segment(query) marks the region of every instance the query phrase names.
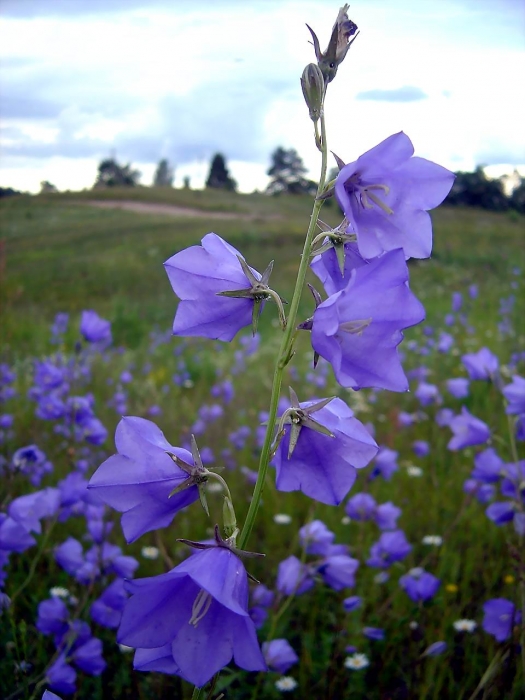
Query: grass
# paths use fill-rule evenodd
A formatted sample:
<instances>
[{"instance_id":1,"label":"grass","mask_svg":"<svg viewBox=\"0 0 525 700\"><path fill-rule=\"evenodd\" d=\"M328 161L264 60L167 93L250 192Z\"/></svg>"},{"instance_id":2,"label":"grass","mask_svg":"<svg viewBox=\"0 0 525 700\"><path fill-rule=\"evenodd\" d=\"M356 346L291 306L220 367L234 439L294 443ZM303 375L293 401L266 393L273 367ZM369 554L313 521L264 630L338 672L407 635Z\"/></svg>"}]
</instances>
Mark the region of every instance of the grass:
<instances>
[{"instance_id":1,"label":"grass","mask_svg":"<svg viewBox=\"0 0 525 700\"><path fill-rule=\"evenodd\" d=\"M177 305L161 263L212 229L242 251L250 264L260 270L275 258L272 284L282 296L290 298L311 203L310 199L138 188L129 190L11 198L0 203L2 250L2 360L16 368L18 397L5 406L15 417L16 434L2 445L7 460L22 445L37 443L56 466L50 485L67 475L85 447L58 439L47 422L34 419L34 405L25 397L32 383L32 359L50 355L58 349L49 344L49 328L56 312L68 311L73 319L61 350L72 358L80 312L89 307L112 321L117 351L92 359L90 382L74 387L78 393L93 392L97 414L112 435L119 416L110 403L122 371L132 369L133 383L121 387L127 394L127 413L145 416L154 403L163 410L156 420L173 445L188 437L202 404L216 402L209 392L218 377L232 377L236 399L198 440L201 448L209 446L218 460L223 449L231 449L235 469L225 472L241 524L247 509L250 489L239 467L257 468L257 450L252 437L268 404L273 359L279 338L274 307L266 310L261 321L261 348L243 359L246 369L235 373L244 346L239 338L230 345L164 338L152 345L150 331L169 329ZM292 553L301 557L297 530L311 518L321 519L361 562L355 590L338 593L318 583L313 593L297 596L275 625L275 637L285 637L300 655L300 664L289 671L300 685L289 697L326 699L443 698L469 699L500 646L479 629L474 635L455 635L451 622L463 617L481 621L483 602L494 596L518 600L518 565L511 555L512 528L494 526L484 515L485 506L463 492L462 485L472 469L475 449L452 453L446 447L451 432L434 424L437 405L422 409L413 394L364 391L355 394L337 387L328 371L326 388L313 385L309 340L306 334L297 341L296 375L288 378L302 398L337 393L353 406L360 420L374 424L378 443L398 451L400 468L391 481L369 479L370 468L361 471L352 493L367 489L379 503L391 500L403 510L399 523L414 548L406 561L393 567L391 580L382 586L373 581L377 571L363 564L379 532L372 523L342 522L344 511L312 502L300 494L275 492L271 473L250 549L267 553L264 563L250 561L249 570L271 589L280 562ZM404 345L408 370L424 365L444 396L445 405L458 412L462 404L492 427L494 444L505 461L512 461L502 397L491 383L473 382L470 396L463 403L447 395L444 380L464 373L459 356L486 345L507 365L513 353L524 351L525 302L515 266L525 270L522 220L475 210L442 208L433 213L435 241L432 261L411 262L411 288L427 307L427 332L451 332L456 341L452 353L418 353L427 340L423 326L408 331ZM46 547L38 567L38 575L17 602L15 630L4 629L7 653L0 665L0 696L20 687L20 696L28 700L34 691L24 691L24 674L12 671L17 654L29 654L37 672L46 667L54 646L33 630L37 606L52 585L65 585L79 598L85 593L53 560L51 547ZM191 688L170 677L132 672L130 657L119 652L113 631L97 628L110 669L100 678L83 677L76 698L190 698ZM137 576L162 573L165 561L146 561L140 556L143 545L163 546L175 562L184 552L176 537L196 539L209 535L209 523L196 506L179 515L172 526L126 547L116 523L113 539L141 562ZM96 198L125 199L173 204L210 210L210 219L177 218L90 207L84 201ZM398 575L421 563L443 582L432 603L414 605L397 586ZM257 681L236 669L221 675L227 697L237 700L251 698L255 681L260 683L259 698L279 698L273 673ZM495 672L478 698L518 698L523 671L515 655ZM12 558L7 591L12 592L26 576L35 550ZM353 673L344 668L345 647L353 643L372 661L369 669ZM464 293L466 324L444 325L453 292ZM81 539L85 531L82 518L56 524L51 540L55 545L71 534ZM501 299L515 295L512 335L498 333ZM424 647L441 638L450 645L446 657L420 659ZM229 435L241 425L248 425L253 433L243 448L234 451ZM0 492L0 502L28 491L27 481L18 477ZM364 606L353 614L343 614L340 600L351 593L363 596ZM103 448L85 452L93 469L113 450L111 436ZM372 642L361 636L363 625L385 628L386 642ZM412 441L428 440L432 453L423 459L413 456ZM432 549L420 542L426 534L442 534L444 547ZM398 419L400 410L418 414L413 426L400 430ZM214 218L212 212L233 211L256 218L224 220ZM213 523L220 518L221 498L209 494ZM276 512L292 515L291 525L279 525L272 519ZM321 217L338 224L335 206L328 206ZM300 315L306 319L313 307L305 292ZM406 468L410 463L422 467L422 477L411 477ZM186 371L187 385L174 385L172 375ZM471 284L479 284L479 298L470 300L466 291ZM270 622L261 630L261 641L268 634Z\"/></svg>"}]
</instances>

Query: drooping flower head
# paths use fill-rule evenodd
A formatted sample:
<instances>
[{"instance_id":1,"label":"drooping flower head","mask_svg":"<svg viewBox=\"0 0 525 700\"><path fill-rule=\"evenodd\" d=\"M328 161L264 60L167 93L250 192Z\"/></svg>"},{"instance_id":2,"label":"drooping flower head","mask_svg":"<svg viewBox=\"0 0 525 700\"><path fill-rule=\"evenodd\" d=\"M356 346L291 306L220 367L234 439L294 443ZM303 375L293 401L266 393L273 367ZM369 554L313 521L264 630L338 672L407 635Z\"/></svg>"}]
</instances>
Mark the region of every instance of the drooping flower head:
<instances>
[{"instance_id":1,"label":"drooping flower head","mask_svg":"<svg viewBox=\"0 0 525 700\"><path fill-rule=\"evenodd\" d=\"M173 290L180 300L173 324L173 335L193 336L230 341L242 327L252 325L255 331L258 317L265 301L273 297L279 303L277 295L267 286L272 267L271 263L262 275L247 265L242 255L236 249L214 233L209 233L201 240L201 245L184 249L167 260L164 265Z\"/></svg>"},{"instance_id":2,"label":"drooping flower head","mask_svg":"<svg viewBox=\"0 0 525 700\"><path fill-rule=\"evenodd\" d=\"M451 188L455 177L453 173L430 161L413 156L414 150L412 143L406 134L401 132L391 136L359 157L357 161L342 166L335 184L335 196L350 225L348 230L356 233L360 254L366 258L373 258L385 251L402 248L406 258L428 258L432 249L432 225L428 210L437 206L444 200Z\"/></svg>"},{"instance_id":3,"label":"drooping flower head","mask_svg":"<svg viewBox=\"0 0 525 700\"><path fill-rule=\"evenodd\" d=\"M177 511L192 503L199 498L198 486L191 485L169 497L174 490L182 486L189 475L176 464L175 457L188 464L194 464L193 456L186 450L169 444L161 431L153 422L137 417L125 417L118 424L115 437L117 453L105 461L92 476L89 485L105 503L123 514L121 521L124 534L128 542L132 542L146 532L169 525Z\"/></svg>"},{"instance_id":4,"label":"drooping flower head","mask_svg":"<svg viewBox=\"0 0 525 700\"><path fill-rule=\"evenodd\" d=\"M247 611L248 599L247 574L239 557L226 546L207 546L164 575L127 582L125 587L132 594L125 607L117 637L119 642L137 649L134 661L135 669L146 671L156 671L178 675L200 687L233 658L238 666L250 671L267 670L258 642L254 625Z\"/></svg>"},{"instance_id":5,"label":"drooping flower head","mask_svg":"<svg viewBox=\"0 0 525 700\"><path fill-rule=\"evenodd\" d=\"M482 623L482 627L485 631L494 636L497 641L502 642L508 639L511 635L513 625L519 622L519 610L517 613L515 605L511 601L504 598L496 598L488 601L483 605L484 617Z\"/></svg>"},{"instance_id":6,"label":"drooping flower head","mask_svg":"<svg viewBox=\"0 0 525 700\"><path fill-rule=\"evenodd\" d=\"M310 497L321 502L334 505L339 504L351 488L356 478L356 469L364 467L376 455L378 448L374 440L363 425L354 416L350 408L339 398L318 402L314 401L299 403L295 395L294 404L284 415L289 415L290 424L284 424L283 428L285 433L277 449L273 462L276 468L276 486L278 490L285 491L300 490Z\"/></svg>"},{"instance_id":7,"label":"drooping flower head","mask_svg":"<svg viewBox=\"0 0 525 700\"><path fill-rule=\"evenodd\" d=\"M425 318L424 308L408 287L408 272L402 249L388 252L366 265L352 271L349 283L344 289L331 295L317 307L313 317L311 341L314 351L331 363L337 380L342 386L357 389L365 387L374 387L397 391L406 391L409 385L397 353L397 347L403 339L402 330L419 323Z\"/></svg>"},{"instance_id":8,"label":"drooping flower head","mask_svg":"<svg viewBox=\"0 0 525 700\"><path fill-rule=\"evenodd\" d=\"M463 406L461 414L459 414L450 421L449 426L454 434L447 446L449 450L459 450L468 447L485 443L489 439L491 434L488 426L482 421L473 415Z\"/></svg>"}]
</instances>

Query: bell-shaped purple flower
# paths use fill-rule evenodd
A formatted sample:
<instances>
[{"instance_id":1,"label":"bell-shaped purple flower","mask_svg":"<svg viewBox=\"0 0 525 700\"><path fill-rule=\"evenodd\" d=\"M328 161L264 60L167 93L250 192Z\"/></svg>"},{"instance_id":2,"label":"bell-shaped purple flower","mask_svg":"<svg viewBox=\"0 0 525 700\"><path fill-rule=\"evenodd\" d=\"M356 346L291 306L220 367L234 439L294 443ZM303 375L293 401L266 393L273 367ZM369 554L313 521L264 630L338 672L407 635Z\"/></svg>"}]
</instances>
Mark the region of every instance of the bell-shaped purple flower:
<instances>
[{"instance_id":1,"label":"bell-shaped purple flower","mask_svg":"<svg viewBox=\"0 0 525 700\"><path fill-rule=\"evenodd\" d=\"M111 343L112 338L110 322L102 318L93 310L86 310L82 312L80 327L80 331L85 340L91 343L99 343L102 345L107 345Z\"/></svg>"},{"instance_id":2,"label":"bell-shaped purple flower","mask_svg":"<svg viewBox=\"0 0 525 700\"><path fill-rule=\"evenodd\" d=\"M355 584L355 574L359 565L359 561L344 554L340 554L333 556L329 556L318 566L318 570L326 584L337 591L347 587L353 587Z\"/></svg>"},{"instance_id":3,"label":"bell-shaped purple flower","mask_svg":"<svg viewBox=\"0 0 525 700\"><path fill-rule=\"evenodd\" d=\"M488 601L483 605L484 617L482 623L482 628L488 633L495 637L496 640L500 642L506 641L511 635L513 625L519 621L519 614L516 614L516 606L510 601L503 598L496 598Z\"/></svg>"},{"instance_id":4,"label":"bell-shaped purple flower","mask_svg":"<svg viewBox=\"0 0 525 700\"><path fill-rule=\"evenodd\" d=\"M234 658L238 666L247 670L267 670L258 642L254 625L247 612L248 596L247 575L241 560L226 546L208 547L194 554L169 572L159 576L126 582L126 588L132 595L125 607L117 637L119 642L138 649L134 666L143 670L158 670L179 675L188 681L200 687Z\"/></svg>"},{"instance_id":5,"label":"bell-shaped purple flower","mask_svg":"<svg viewBox=\"0 0 525 700\"><path fill-rule=\"evenodd\" d=\"M472 478L485 483L496 483L504 473L504 462L499 456L493 448L487 448L475 456L474 461L475 466L471 474Z\"/></svg>"},{"instance_id":6,"label":"bell-shaped purple flower","mask_svg":"<svg viewBox=\"0 0 525 700\"><path fill-rule=\"evenodd\" d=\"M353 271L348 286L327 298L314 312L311 339L314 351L329 361L333 368L337 380L342 386L357 389L365 387L385 388L394 391L407 391L408 383L396 350L403 338L402 330L421 322L425 316L424 308L408 288L408 271L402 250L398 248Z\"/></svg>"},{"instance_id":7,"label":"bell-shaped purple flower","mask_svg":"<svg viewBox=\"0 0 525 700\"><path fill-rule=\"evenodd\" d=\"M525 414L525 378L515 374L512 379L512 383L503 388L502 392L508 402L506 409L506 414Z\"/></svg>"},{"instance_id":8,"label":"bell-shaped purple flower","mask_svg":"<svg viewBox=\"0 0 525 700\"><path fill-rule=\"evenodd\" d=\"M370 556L366 563L370 567L386 568L395 562L404 559L411 551L412 547L408 542L404 533L401 529L393 531L383 532L378 541L370 548Z\"/></svg>"},{"instance_id":9,"label":"bell-shaped purple flower","mask_svg":"<svg viewBox=\"0 0 525 700\"><path fill-rule=\"evenodd\" d=\"M246 326L251 325L255 300L247 296L238 298L231 296L221 296L222 292L241 291L251 288L252 284L246 275L239 260L242 256L236 249L214 233L209 233L201 240L201 246L193 246L183 250L168 259L164 265L173 290L180 300L173 324L173 334L181 336L194 336L231 341L238 331ZM261 276L256 270L249 268L255 279L261 280Z\"/></svg>"},{"instance_id":10,"label":"bell-shaped purple flower","mask_svg":"<svg viewBox=\"0 0 525 700\"><path fill-rule=\"evenodd\" d=\"M452 396L458 399L466 398L469 394L469 381L467 378L459 377L447 380L446 385L449 392Z\"/></svg>"},{"instance_id":11,"label":"bell-shaped purple flower","mask_svg":"<svg viewBox=\"0 0 525 700\"><path fill-rule=\"evenodd\" d=\"M476 353L465 354L461 357L464 366L468 373L471 380L489 380L493 378L499 369L499 358L484 346Z\"/></svg>"},{"instance_id":12,"label":"bell-shaped purple flower","mask_svg":"<svg viewBox=\"0 0 525 700\"><path fill-rule=\"evenodd\" d=\"M104 503L123 513L121 524L127 541L132 542L146 532L169 525L178 511L197 500L199 496L197 486L191 486L170 497L170 493L187 479L187 474L176 465L170 453L188 463L193 464L192 455L186 450L170 445L159 428L153 422L137 417L125 417L118 423L115 439L118 454L112 456L101 465L91 478L89 485Z\"/></svg>"},{"instance_id":13,"label":"bell-shaped purple flower","mask_svg":"<svg viewBox=\"0 0 525 700\"><path fill-rule=\"evenodd\" d=\"M314 584L313 574L309 567L301 562L296 556L292 555L279 563L276 587L281 594L288 596L294 594L299 595L311 589Z\"/></svg>"},{"instance_id":14,"label":"bell-shaped purple flower","mask_svg":"<svg viewBox=\"0 0 525 700\"><path fill-rule=\"evenodd\" d=\"M381 530L395 530L397 525L397 520L401 513L401 509L393 504L392 502L386 502L386 503L378 505L374 514L374 519L376 523Z\"/></svg>"},{"instance_id":15,"label":"bell-shaped purple flower","mask_svg":"<svg viewBox=\"0 0 525 700\"><path fill-rule=\"evenodd\" d=\"M293 417L291 426L285 425L286 432L277 449L273 462L276 468L276 486L278 490L285 491L300 490L308 496L321 502L333 505L339 504L351 488L356 478L356 469L366 466L378 451L377 445L366 429L354 416L350 408L340 398L335 398L311 415L324 430L319 432L306 424L302 426L295 446L290 455L290 436L294 428ZM297 408L304 411L316 404L315 401L301 403Z\"/></svg>"},{"instance_id":16,"label":"bell-shaped purple flower","mask_svg":"<svg viewBox=\"0 0 525 700\"><path fill-rule=\"evenodd\" d=\"M299 538L301 545L308 554L319 555L326 555L332 544L335 538L335 534L320 520L314 520L301 528L299 531Z\"/></svg>"},{"instance_id":17,"label":"bell-shaped purple flower","mask_svg":"<svg viewBox=\"0 0 525 700\"><path fill-rule=\"evenodd\" d=\"M74 693L76 689L76 685L75 684L77 675L73 667L66 663L66 658L64 653L57 658L57 660L47 669L45 677L50 687L58 692L68 695Z\"/></svg>"},{"instance_id":18,"label":"bell-shaped purple flower","mask_svg":"<svg viewBox=\"0 0 525 700\"><path fill-rule=\"evenodd\" d=\"M351 497L346 504L345 509L346 514L353 520L358 521L366 521L371 520L375 516L377 504L374 498L370 494L364 493L358 493Z\"/></svg>"},{"instance_id":19,"label":"bell-shaped purple flower","mask_svg":"<svg viewBox=\"0 0 525 700\"><path fill-rule=\"evenodd\" d=\"M415 602L425 601L430 599L436 594L440 584L440 580L431 574L425 571L421 568L414 568L399 579L399 586L404 589L408 596Z\"/></svg>"},{"instance_id":20,"label":"bell-shaped purple flower","mask_svg":"<svg viewBox=\"0 0 525 700\"><path fill-rule=\"evenodd\" d=\"M298 662L299 658L286 639L276 639L262 644L262 650L266 664L270 670L275 671L281 674L285 674L289 668Z\"/></svg>"},{"instance_id":21,"label":"bell-shaped purple flower","mask_svg":"<svg viewBox=\"0 0 525 700\"><path fill-rule=\"evenodd\" d=\"M432 224L428 211L437 206L444 200L451 188L455 177L453 173L438 165L422 158L413 157L414 147L407 135L401 132L391 136L359 157L357 161L345 165L340 171L335 184L335 196L350 225L348 232L356 232L359 251L363 257L369 259L396 248L403 248L405 257L426 258L430 256L432 248Z\"/></svg>"},{"instance_id":22,"label":"bell-shaped purple flower","mask_svg":"<svg viewBox=\"0 0 525 700\"><path fill-rule=\"evenodd\" d=\"M490 429L484 422L474 416L463 406L462 413L457 415L450 421L449 426L454 434L446 447L453 451L476 445L484 444L490 437Z\"/></svg>"}]
</instances>

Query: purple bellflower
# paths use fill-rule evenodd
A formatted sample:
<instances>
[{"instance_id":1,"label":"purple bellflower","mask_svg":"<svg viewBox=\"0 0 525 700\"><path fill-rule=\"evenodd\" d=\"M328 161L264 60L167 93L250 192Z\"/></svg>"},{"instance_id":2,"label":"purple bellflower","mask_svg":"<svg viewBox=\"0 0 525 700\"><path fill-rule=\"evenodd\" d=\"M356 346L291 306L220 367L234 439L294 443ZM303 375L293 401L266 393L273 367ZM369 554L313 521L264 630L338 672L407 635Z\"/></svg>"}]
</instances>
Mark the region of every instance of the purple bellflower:
<instances>
[{"instance_id":1,"label":"purple bellflower","mask_svg":"<svg viewBox=\"0 0 525 700\"><path fill-rule=\"evenodd\" d=\"M283 595L288 596L294 594L299 595L311 589L314 585L313 573L307 565L301 563L300 559L292 555L279 563L276 588Z\"/></svg>"},{"instance_id":2,"label":"purple bellflower","mask_svg":"<svg viewBox=\"0 0 525 700\"><path fill-rule=\"evenodd\" d=\"M509 600L502 598L488 600L483 606L484 616L482 623L482 628L488 633L495 637L497 641L502 642L506 640L511 636L513 624L519 621L519 612L517 615L515 605Z\"/></svg>"},{"instance_id":3,"label":"purple bellflower","mask_svg":"<svg viewBox=\"0 0 525 700\"><path fill-rule=\"evenodd\" d=\"M525 414L525 378L515 374L512 379L512 383L504 387L502 391L508 402L506 409L506 414Z\"/></svg>"},{"instance_id":4,"label":"purple bellflower","mask_svg":"<svg viewBox=\"0 0 525 700\"><path fill-rule=\"evenodd\" d=\"M90 479L89 486L105 503L123 514L121 521L126 540L131 543L146 532L169 525L177 512L200 498L196 483L178 491L170 497L174 490L180 488L188 478L188 473L182 470L171 455L189 465L195 464L192 455L186 450L168 444L161 430L152 422L138 417L125 417L118 423L115 438L118 454L113 455L102 464Z\"/></svg>"},{"instance_id":5,"label":"purple bellflower","mask_svg":"<svg viewBox=\"0 0 525 700\"><path fill-rule=\"evenodd\" d=\"M266 664L270 670L275 671L281 674L285 674L289 668L299 661L298 656L290 645L286 639L277 639L263 643L262 650Z\"/></svg>"},{"instance_id":6,"label":"purple bellflower","mask_svg":"<svg viewBox=\"0 0 525 700\"><path fill-rule=\"evenodd\" d=\"M401 132L389 137L359 157L357 161L342 166L335 184L335 196L350 225L347 231L356 234L359 251L363 257L369 259L396 248L403 248L405 257L426 258L430 256L432 248L432 225L428 210L437 206L445 199L451 188L455 177L453 173L438 165L422 158L412 157L414 151L412 143L407 135Z\"/></svg>"},{"instance_id":7,"label":"purple bellflower","mask_svg":"<svg viewBox=\"0 0 525 700\"><path fill-rule=\"evenodd\" d=\"M413 548L408 542L404 533L401 529L393 531L383 532L378 541L370 548L370 556L366 563L368 566L380 568L387 568L392 564L405 558Z\"/></svg>"},{"instance_id":8,"label":"purple bellflower","mask_svg":"<svg viewBox=\"0 0 525 700\"><path fill-rule=\"evenodd\" d=\"M484 422L474 416L463 406L462 413L457 415L450 421L449 426L454 434L447 446L452 451L486 443L490 436L490 429Z\"/></svg>"},{"instance_id":9,"label":"purple bellflower","mask_svg":"<svg viewBox=\"0 0 525 700\"><path fill-rule=\"evenodd\" d=\"M493 378L497 372L499 367L499 360L491 351L484 347L476 353L465 354L461 357L464 366L468 373L471 380L489 380Z\"/></svg>"},{"instance_id":10,"label":"purple bellflower","mask_svg":"<svg viewBox=\"0 0 525 700\"><path fill-rule=\"evenodd\" d=\"M469 394L469 381L467 378L459 377L447 380L446 385L449 392L452 396L458 399L466 398Z\"/></svg>"},{"instance_id":11,"label":"purple bellflower","mask_svg":"<svg viewBox=\"0 0 525 700\"><path fill-rule=\"evenodd\" d=\"M399 579L399 585L405 591L412 601L417 602L429 600L436 594L440 584L440 580L431 574L425 571L421 568L417 567L412 569L405 575Z\"/></svg>"},{"instance_id":12,"label":"purple bellflower","mask_svg":"<svg viewBox=\"0 0 525 700\"><path fill-rule=\"evenodd\" d=\"M397 353L397 347L403 339L402 330L421 322L425 316L424 308L408 288L408 271L402 250L398 248L353 271L348 284L344 289L332 295L317 307L313 315L311 341L315 352L329 361L333 368L337 380L342 386L357 389L364 387L375 387L398 391L408 391L408 382Z\"/></svg>"},{"instance_id":13,"label":"purple bellflower","mask_svg":"<svg viewBox=\"0 0 525 700\"><path fill-rule=\"evenodd\" d=\"M167 274L173 290L180 300L173 324L173 334L180 336L195 336L230 341L242 328L251 324L255 332L259 314L265 301L271 298L281 303L276 294L267 287L272 267L271 263L262 275L247 265L240 253L215 233L209 233L201 240L202 246L193 246L177 253L164 263Z\"/></svg>"},{"instance_id":14,"label":"purple bellflower","mask_svg":"<svg viewBox=\"0 0 525 700\"><path fill-rule=\"evenodd\" d=\"M99 343L105 345L109 345L112 339L111 328L111 323L108 321L102 318L93 310L86 310L82 312L80 327L80 331L85 340L91 343Z\"/></svg>"},{"instance_id":15,"label":"purple bellflower","mask_svg":"<svg viewBox=\"0 0 525 700\"><path fill-rule=\"evenodd\" d=\"M377 453L378 447L366 429L354 416L350 408L340 398L300 403L292 390L292 405L280 419L285 433L276 451L273 462L276 468L276 488L282 491L300 490L308 496L323 503L334 505L339 504L351 488L356 478L356 470L365 466Z\"/></svg>"},{"instance_id":16,"label":"purple bellflower","mask_svg":"<svg viewBox=\"0 0 525 700\"><path fill-rule=\"evenodd\" d=\"M206 546L203 550L194 554L166 574L127 582L125 587L132 595L126 604L117 637L119 642L137 649L134 666L140 670L152 670L179 675L200 688L216 673L230 662L233 657L238 666L250 671L267 670L258 642L254 625L247 611L248 597L247 574L239 557L225 545L219 546Z\"/></svg>"}]
</instances>

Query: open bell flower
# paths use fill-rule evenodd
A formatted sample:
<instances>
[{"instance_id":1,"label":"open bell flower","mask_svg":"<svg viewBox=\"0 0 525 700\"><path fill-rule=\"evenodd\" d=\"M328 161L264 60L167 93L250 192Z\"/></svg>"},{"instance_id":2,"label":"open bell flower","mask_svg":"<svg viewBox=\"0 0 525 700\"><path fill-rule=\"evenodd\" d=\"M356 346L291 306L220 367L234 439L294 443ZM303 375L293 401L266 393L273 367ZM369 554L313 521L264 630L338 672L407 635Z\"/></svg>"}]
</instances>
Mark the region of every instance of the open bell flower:
<instances>
[{"instance_id":1,"label":"open bell flower","mask_svg":"<svg viewBox=\"0 0 525 700\"><path fill-rule=\"evenodd\" d=\"M191 485L188 481L188 473L179 467L174 458L188 464L194 464L193 456L187 450L170 445L159 428L151 421L137 417L123 417L117 427L115 438L117 453L105 461L92 476L88 486L105 503L123 514L121 523L127 542L133 542L144 533L169 525L178 511L199 499L199 490L196 480ZM185 481L189 486L184 489Z\"/></svg>"},{"instance_id":2,"label":"open bell flower","mask_svg":"<svg viewBox=\"0 0 525 700\"><path fill-rule=\"evenodd\" d=\"M248 599L247 573L239 557L226 546L211 545L195 553L166 574L126 582L125 587L131 595L124 610L117 636L118 642L136 649L134 667L139 670L160 672L178 675L200 688L216 673L234 659L236 664L245 670L254 671L267 670L257 639L255 627L247 611Z\"/></svg>"},{"instance_id":3,"label":"open bell flower","mask_svg":"<svg viewBox=\"0 0 525 700\"><path fill-rule=\"evenodd\" d=\"M284 434L276 450L273 462L276 468L276 489L287 492L299 490L315 500L332 505L338 505L350 490L356 478L356 469L365 467L377 453L378 446L360 421L355 418L350 408L339 398L317 402L312 401L299 403L292 391L293 406L288 410L290 422L283 425Z\"/></svg>"},{"instance_id":4,"label":"open bell flower","mask_svg":"<svg viewBox=\"0 0 525 700\"><path fill-rule=\"evenodd\" d=\"M259 315L265 302L272 297L278 305L282 324L284 315L279 297L267 285L272 268L272 262L262 275L248 265L240 253L215 233L208 233L201 241L202 246L193 246L183 250L168 259L164 264L171 286L180 300L173 324L173 334L180 336L194 336L229 341L245 326L252 325L255 334Z\"/></svg>"},{"instance_id":5,"label":"open bell flower","mask_svg":"<svg viewBox=\"0 0 525 700\"><path fill-rule=\"evenodd\" d=\"M335 196L349 223L348 232L356 233L359 251L364 258L373 258L385 251L402 248L406 258L429 258L432 248L432 224L428 211L441 203L450 191L455 177L453 173L435 163L419 157L413 157L414 149L411 141L406 134L400 132L389 137L362 155L355 161L346 165L338 159L340 170L335 183Z\"/></svg>"},{"instance_id":6,"label":"open bell flower","mask_svg":"<svg viewBox=\"0 0 525 700\"><path fill-rule=\"evenodd\" d=\"M397 347L403 339L402 330L419 323L425 318L425 309L408 287L408 271L402 249L398 249L384 254L364 266L352 270L350 280L345 288L329 296L314 312L311 333L311 340L314 351L327 360L332 365L337 381L344 387L355 389L366 387L382 388L393 391L408 391L408 382L397 353Z\"/></svg>"}]
</instances>

